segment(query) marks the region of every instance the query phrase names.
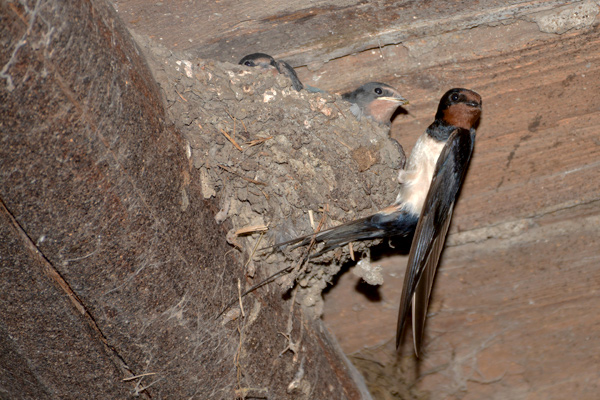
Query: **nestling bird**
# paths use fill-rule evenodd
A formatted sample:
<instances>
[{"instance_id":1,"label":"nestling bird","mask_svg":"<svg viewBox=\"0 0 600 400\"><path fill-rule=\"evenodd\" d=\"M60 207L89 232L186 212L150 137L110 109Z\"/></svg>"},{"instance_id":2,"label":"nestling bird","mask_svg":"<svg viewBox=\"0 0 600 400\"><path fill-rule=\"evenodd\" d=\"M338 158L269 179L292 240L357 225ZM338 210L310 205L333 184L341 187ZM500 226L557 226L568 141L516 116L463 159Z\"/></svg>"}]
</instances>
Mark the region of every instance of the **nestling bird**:
<instances>
[{"instance_id":1,"label":"nestling bird","mask_svg":"<svg viewBox=\"0 0 600 400\"><path fill-rule=\"evenodd\" d=\"M363 116L368 117L382 124L390 124L391 117L399 106L408 104L408 101L394 88L386 84L378 82L370 82L361 86L354 91L342 94L342 99L352 103L351 112L360 120Z\"/></svg>"},{"instance_id":2,"label":"nestling bird","mask_svg":"<svg viewBox=\"0 0 600 400\"><path fill-rule=\"evenodd\" d=\"M245 56L240 60L238 64L250 67L259 67L265 70L275 68L279 73L287 76L291 79L292 85L296 91L303 90L304 86L297 76L294 69L287 62L280 60L276 60L270 55L263 53L254 53Z\"/></svg>"},{"instance_id":3,"label":"nestling bird","mask_svg":"<svg viewBox=\"0 0 600 400\"><path fill-rule=\"evenodd\" d=\"M399 346L405 319L412 304L413 330L413 340L415 352L418 356L422 340L429 298L440 255L444 245L454 206L464 179L474 147L475 130L481 114L482 102L480 95L468 89L456 88L446 92L440 100L434 121L418 139L411 153L406 166L399 174L400 192L393 204L374 214L324 231L294 239L274 246L292 245L296 247L309 244L313 239L317 242L323 242L324 246L315 256L352 241L399 236L407 236L414 232L403 288L397 326L396 346Z\"/></svg>"}]
</instances>

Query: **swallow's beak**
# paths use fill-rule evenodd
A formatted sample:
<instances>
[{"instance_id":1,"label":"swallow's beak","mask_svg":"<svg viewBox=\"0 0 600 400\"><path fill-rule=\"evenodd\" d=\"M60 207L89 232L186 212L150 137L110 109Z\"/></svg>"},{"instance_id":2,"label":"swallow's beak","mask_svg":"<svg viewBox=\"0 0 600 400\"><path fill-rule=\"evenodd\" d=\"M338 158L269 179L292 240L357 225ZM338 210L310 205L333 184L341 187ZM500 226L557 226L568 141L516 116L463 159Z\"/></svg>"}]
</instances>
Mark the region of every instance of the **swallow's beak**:
<instances>
[{"instance_id":1,"label":"swallow's beak","mask_svg":"<svg viewBox=\"0 0 600 400\"><path fill-rule=\"evenodd\" d=\"M388 96L383 96L385 97L378 97L377 100L391 101L394 102L400 103L400 105L404 105L409 104L409 101L406 99L400 96L396 96L392 97Z\"/></svg>"},{"instance_id":2,"label":"swallow's beak","mask_svg":"<svg viewBox=\"0 0 600 400\"><path fill-rule=\"evenodd\" d=\"M475 101L468 101L470 102L466 102L465 104L471 107L477 108L481 108L481 104Z\"/></svg>"}]
</instances>

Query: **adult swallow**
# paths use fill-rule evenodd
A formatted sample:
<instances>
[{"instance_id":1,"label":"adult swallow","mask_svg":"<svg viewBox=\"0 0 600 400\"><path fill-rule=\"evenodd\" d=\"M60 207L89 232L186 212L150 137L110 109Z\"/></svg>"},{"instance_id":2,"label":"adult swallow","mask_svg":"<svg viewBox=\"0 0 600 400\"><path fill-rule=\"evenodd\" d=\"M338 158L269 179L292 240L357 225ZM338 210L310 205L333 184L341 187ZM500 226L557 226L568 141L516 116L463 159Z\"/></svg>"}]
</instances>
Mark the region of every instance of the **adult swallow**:
<instances>
[{"instance_id":1,"label":"adult swallow","mask_svg":"<svg viewBox=\"0 0 600 400\"><path fill-rule=\"evenodd\" d=\"M399 236L407 236L414 232L402 293L397 326L396 346L399 347L402 331L409 308L412 304L414 349L417 356L421 345L429 298L440 255L444 245L454 206L464 179L474 147L475 130L481 114L482 102L480 95L468 89L457 88L447 91L440 100L434 121L418 139L411 153L406 166L399 174L400 192L393 204L374 214L318 233L297 238L274 246L292 245L296 247L309 244L313 240L324 243L324 248L312 256L315 257L333 248L344 245L352 241Z\"/></svg>"},{"instance_id":2,"label":"adult swallow","mask_svg":"<svg viewBox=\"0 0 600 400\"><path fill-rule=\"evenodd\" d=\"M408 104L408 101L394 88L386 84L377 82L370 82L361 86L354 91L342 94L342 99L352 103L351 112L360 120L363 116L368 117L382 124L390 124L391 117L399 106Z\"/></svg>"},{"instance_id":3,"label":"adult swallow","mask_svg":"<svg viewBox=\"0 0 600 400\"><path fill-rule=\"evenodd\" d=\"M427 139L432 149L441 148L435 166L423 205L421 214L415 231L404 281L397 325L396 347L399 347L403 328L410 305L412 308L413 343L416 356L418 356L422 341L429 299L440 255L443 249L455 204L469 165L475 142L475 130L481 114L482 101L480 95L467 89L451 89L441 98L434 122L427 129ZM410 175L404 175L404 179L413 180ZM430 154L438 152L434 149Z\"/></svg>"},{"instance_id":4,"label":"adult swallow","mask_svg":"<svg viewBox=\"0 0 600 400\"><path fill-rule=\"evenodd\" d=\"M287 62L280 60L276 60L270 55L263 53L255 53L244 56L237 64L251 67L259 67L266 70L274 68L276 69L278 73L288 76L292 82L292 85L296 91L303 90L304 86L297 76L294 69Z\"/></svg>"}]
</instances>

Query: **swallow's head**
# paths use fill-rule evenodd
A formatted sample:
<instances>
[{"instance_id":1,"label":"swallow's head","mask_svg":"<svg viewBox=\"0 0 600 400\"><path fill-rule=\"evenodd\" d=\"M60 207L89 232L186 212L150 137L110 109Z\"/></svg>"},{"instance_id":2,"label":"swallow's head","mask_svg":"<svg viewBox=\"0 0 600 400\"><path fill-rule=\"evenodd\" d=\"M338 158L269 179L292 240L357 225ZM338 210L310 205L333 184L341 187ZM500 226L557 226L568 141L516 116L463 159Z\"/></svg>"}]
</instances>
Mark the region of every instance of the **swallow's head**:
<instances>
[{"instance_id":1,"label":"swallow's head","mask_svg":"<svg viewBox=\"0 0 600 400\"><path fill-rule=\"evenodd\" d=\"M408 104L408 101L394 88L386 84L377 82L371 82L363 85L354 91L342 95L343 99L348 101L357 105L360 110L361 114L368 116L380 123L389 123L392 116L396 109L402 105Z\"/></svg>"},{"instance_id":2,"label":"swallow's head","mask_svg":"<svg viewBox=\"0 0 600 400\"><path fill-rule=\"evenodd\" d=\"M260 67L264 69L277 68L274 58L267 54L261 53L254 53L245 56L240 60L238 64L250 67Z\"/></svg>"},{"instance_id":3,"label":"swallow's head","mask_svg":"<svg viewBox=\"0 0 600 400\"><path fill-rule=\"evenodd\" d=\"M466 129L470 129L474 127L478 121L480 117L482 109L482 100L479 94L471 90L460 88L454 88L446 92L441 99L438 108L436 115L436 119L441 121L448 125Z\"/></svg>"}]
</instances>

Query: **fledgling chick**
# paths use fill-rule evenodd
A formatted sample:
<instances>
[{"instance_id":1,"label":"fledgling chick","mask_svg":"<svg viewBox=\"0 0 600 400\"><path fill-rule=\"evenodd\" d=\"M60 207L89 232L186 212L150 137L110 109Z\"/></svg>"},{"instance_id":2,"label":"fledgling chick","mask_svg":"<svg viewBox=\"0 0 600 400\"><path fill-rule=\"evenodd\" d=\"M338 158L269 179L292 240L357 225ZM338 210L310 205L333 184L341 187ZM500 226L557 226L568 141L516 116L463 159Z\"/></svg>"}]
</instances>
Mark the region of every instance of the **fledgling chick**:
<instances>
[{"instance_id":1,"label":"fledgling chick","mask_svg":"<svg viewBox=\"0 0 600 400\"><path fill-rule=\"evenodd\" d=\"M342 94L342 99L352 103L351 112L360 120L363 116L368 117L382 124L390 124L391 118L398 107L402 105L408 104L408 101L394 88L386 84L378 82L370 82L361 86L354 91Z\"/></svg>"},{"instance_id":2,"label":"fledgling chick","mask_svg":"<svg viewBox=\"0 0 600 400\"><path fill-rule=\"evenodd\" d=\"M266 70L268 69L275 68L278 73L288 76L292 82L292 85L296 91L301 91L304 87L302 83L297 76L294 69L287 62L280 60L276 60L270 55L263 53L254 53L245 56L240 60L238 64L250 67L259 67Z\"/></svg>"}]
</instances>

